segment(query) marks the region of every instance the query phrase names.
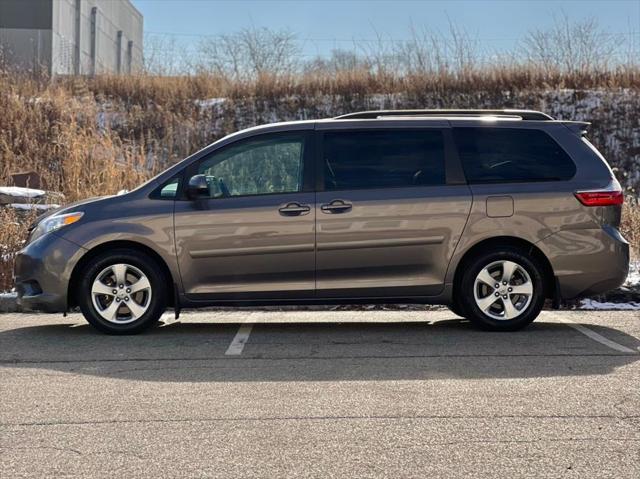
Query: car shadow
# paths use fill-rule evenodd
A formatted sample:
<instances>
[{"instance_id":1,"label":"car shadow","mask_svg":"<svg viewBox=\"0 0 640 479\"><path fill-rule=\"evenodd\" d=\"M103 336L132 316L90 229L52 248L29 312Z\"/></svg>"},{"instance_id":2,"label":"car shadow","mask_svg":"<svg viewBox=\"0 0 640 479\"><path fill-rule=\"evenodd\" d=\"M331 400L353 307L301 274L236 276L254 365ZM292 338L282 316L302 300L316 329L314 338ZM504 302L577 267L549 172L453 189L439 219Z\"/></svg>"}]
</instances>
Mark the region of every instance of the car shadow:
<instances>
[{"instance_id":1,"label":"car shadow","mask_svg":"<svg viewBox=\"0 0 640 479\"><path fill-rule=\"evenodd\" d=\"M342 322L298 323L273 322L256 324L240 356L226 356L225 352L238 330L240 323L171 323L138 336L105 336L84 324L53 324L23 327L0 332L0 367L42 369L62 372L140 381L193 382L424 380L450 378L526 378L595 375L604 375L640 359L640 354L618 352L592 340L564 323L538 321L523 331L508 333L492 333L474 330L467 321L448 319L435 322L349 323ZM640 340L615 328L585 324L591 331L636 351L640 348Z\"/></svg>"}]
</instances>

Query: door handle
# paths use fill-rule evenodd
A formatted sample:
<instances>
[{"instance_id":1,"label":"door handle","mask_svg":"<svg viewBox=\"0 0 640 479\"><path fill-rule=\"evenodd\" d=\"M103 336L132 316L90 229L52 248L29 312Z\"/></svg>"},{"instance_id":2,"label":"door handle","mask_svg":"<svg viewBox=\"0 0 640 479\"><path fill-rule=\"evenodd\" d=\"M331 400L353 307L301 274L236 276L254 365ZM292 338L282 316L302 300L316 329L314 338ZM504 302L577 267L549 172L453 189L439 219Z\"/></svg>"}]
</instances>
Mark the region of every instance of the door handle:
<instances>
[{"instance_id":1,"label":"door handle","mask_svg":"<svg viewBox=\"0 0 640 479\"><path fill-rule=\"evenodd\" d=\"M296 216L305 215L309 213L311 209L309 205L302 205L296 202L292 202L285 205L278 210L282 216Z\"/></svg>"},{"instance_id":2,"label":"door handle","mask_svg":"<svg viewBox=\"0 0 640 479\"><path fill-rule=\"evenodd\" d=\"M340 199L336 199L327 204L321 205L321 211L328 214L335 214L349 212L352 208L352 204Z\"/></svg>"}]
</instances>

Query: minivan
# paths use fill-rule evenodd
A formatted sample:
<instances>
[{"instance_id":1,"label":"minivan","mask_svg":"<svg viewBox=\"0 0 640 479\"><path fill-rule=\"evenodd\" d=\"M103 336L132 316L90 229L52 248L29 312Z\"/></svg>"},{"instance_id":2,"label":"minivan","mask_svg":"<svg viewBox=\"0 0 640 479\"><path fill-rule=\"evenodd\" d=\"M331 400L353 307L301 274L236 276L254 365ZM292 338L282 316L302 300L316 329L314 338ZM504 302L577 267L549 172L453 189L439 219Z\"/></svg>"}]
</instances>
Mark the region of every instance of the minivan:
<instances>
[{"instance_id":1,"label":"minivan","mask_svg":"<svg viewBox=\"0 0 640 479\"><path fill-rule=\"evenodd\" d=\"M621 187L604 158L584 135L588 123L556 120L541 112L525 110L397 110L352 113L329 119L278 123L246 129L214 142L127 194L86 200L47 214L30 228L29 239L15 259L15 281L20 304L26 309L63 313L78 306L89 323L106 334L135 334L155 324L168 306L178 314L184 307L384 303L447 304L453 312L483 329L503 331L521 329L536 318L548 298L556 308L563 300L605 292L622 284L629 270L629 246L618 230L623 200Z\"/></svg>"}]
</instances>

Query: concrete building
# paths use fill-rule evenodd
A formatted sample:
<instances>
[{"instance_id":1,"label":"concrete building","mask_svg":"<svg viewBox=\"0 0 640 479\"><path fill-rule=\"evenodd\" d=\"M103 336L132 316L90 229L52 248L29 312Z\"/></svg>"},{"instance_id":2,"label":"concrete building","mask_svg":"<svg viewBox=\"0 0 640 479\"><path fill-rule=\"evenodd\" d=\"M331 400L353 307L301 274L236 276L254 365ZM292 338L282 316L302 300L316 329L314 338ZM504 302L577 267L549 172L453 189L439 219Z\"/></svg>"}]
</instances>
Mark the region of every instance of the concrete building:
<instances>
[{"instance_id":1,"label":"concrete building","mask_svg":"<svg viewBox=\"0 0 640 479\"><path fill-rule=\"evenodd\" d=\"M0 44L3 59L8 65L30 70L44 70L52 75L90 75L102 73L129 73L139 71L142 66L143 17L129 0L0 0Z\"/></svg>"}]
</instances>

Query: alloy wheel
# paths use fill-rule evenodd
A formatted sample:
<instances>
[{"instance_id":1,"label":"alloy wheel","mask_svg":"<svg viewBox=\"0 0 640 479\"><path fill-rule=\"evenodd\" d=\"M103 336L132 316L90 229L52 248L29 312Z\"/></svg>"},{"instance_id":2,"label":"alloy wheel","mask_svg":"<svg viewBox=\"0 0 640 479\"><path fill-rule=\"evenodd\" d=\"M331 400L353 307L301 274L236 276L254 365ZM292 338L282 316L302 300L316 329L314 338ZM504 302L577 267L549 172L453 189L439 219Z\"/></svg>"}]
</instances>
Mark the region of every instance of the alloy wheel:
<instances>
[{"instance_id":1,"label":"alloy wheel","mask_svg":"<svg viewBox=\"0 0 640 479\"><path fill-rule=\"evenodd\" d=\"M117 324L126 324L135 321L145 314L151 304L152 289L148 277L139 269L129 264L119 263L107 267L98 274L92 284L91 291L92 302L98 314L106 321Z\"/></svg>"},{"instance_id":2,"label":"alloy wheel","mask_svg":"<svg viewBox=\"0 0 640 479\"><path fill-rule=\"evenodd\" d=\"M484 314L495 320L511 320L516 318L526 311L532 300L534 291L533 284L530 275L524 267L514 261L503 260L493 262L479 271L474 283L474 298L477 306Z\"/></svg>"}]
</instances>

